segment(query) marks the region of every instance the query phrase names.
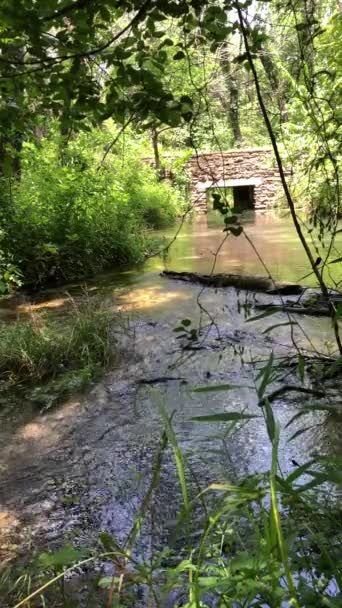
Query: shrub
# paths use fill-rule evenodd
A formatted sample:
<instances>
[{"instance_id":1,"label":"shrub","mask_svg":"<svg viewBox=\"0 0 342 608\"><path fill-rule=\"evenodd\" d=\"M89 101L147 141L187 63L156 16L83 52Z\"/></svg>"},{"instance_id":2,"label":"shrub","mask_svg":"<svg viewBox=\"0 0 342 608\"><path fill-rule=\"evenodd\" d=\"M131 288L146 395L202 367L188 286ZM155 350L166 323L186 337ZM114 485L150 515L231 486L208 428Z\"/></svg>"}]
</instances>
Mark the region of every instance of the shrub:
<instances>
[{"instance_id":1,"label":"shrub","mask_svg":"<svg viewBox=\"0 0 342 608\"><path fill-rule=\"evenodd\" d=\"M17 287L21 286L22 282L21 278L22 274L17 265L13 264L13 255L0 249L0 297L11 292Z\"/></svg>"},{"instance_id":2,"label":"shrub","mask_svg":"<svg viewBox=\"0 0 342 608\"><path fill-rule=\"evenodd\" d=\"M107 268L136 264L142 261L150 250L153 242L148 233L147 228L164 225L176 217L181 207L180 196L167 183L159 183L153 170L133 156L127 156L124 162L114 155L101 165L100 161L103 143L100 137L101 147L93 134L83 134L74 140L61 152L60 142L57 136L44 139L39 144L25 143L22 154L22 173L20 182L11 184L11 197L8 191L8 180L2 184L3 214L0 220L6 227L2 242L4 251L13 256L13 263L23 273L24 283L37 285L52 281L66 281L93 274Z\"/></svg>"}]
</instances>

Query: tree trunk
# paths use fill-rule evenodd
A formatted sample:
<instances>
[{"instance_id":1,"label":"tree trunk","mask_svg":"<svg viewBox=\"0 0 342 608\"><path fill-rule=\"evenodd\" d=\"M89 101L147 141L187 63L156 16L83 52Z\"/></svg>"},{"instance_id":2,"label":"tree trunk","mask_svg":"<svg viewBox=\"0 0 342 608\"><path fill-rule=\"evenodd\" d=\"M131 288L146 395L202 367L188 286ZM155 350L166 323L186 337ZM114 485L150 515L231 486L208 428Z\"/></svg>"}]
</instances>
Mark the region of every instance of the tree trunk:
<instances>
[{"instance_id":1,"label":"tree trunk","mask_svg":"<svg viewBox=\"0 0 342 608\"><path fill-rule=\"evenodd\" d=\"M24 89L21 79L14 76L17 69L16 62L23 60L23 50L22 46L15 44L3 44L0 48L3 61L2 63L3 69L1 95L3 99L5 107L4 118L0 124L0 174L11 176L20 179L20 154L23 142L23 108L22 108Z\"/></svg>"},{"instance_id":2,"label":"tree trunk","mask_svg":"<svg viewBox=\"0 0 342 608\"><path fill-rule=\"evenodd\" d=\"M286 122L288 119L288 114L287 114L285 101L278 76L278 71L269 52L267 50L263 50L260 54L260 59L268 80L271 86L272 93L276 96L279 113L281 122Z\"/></svg>"},{"instance_id":3,"label":"tree trunk","mask_svg":"<svg viewBox=\"0 0 342 608\"><path fill-rule=\"evenodd\" d=\"M239 90L237 81L233 72L229 55L228 43L225 43L221 49L220 60L222 70L227 88L229 102L225 105L228 110L233 136L233 143L234 147L240 147L242 138L240 126L239 111Z\"/></svg>"},{"instance_id":4,"label":"tree trunk","mask_svg":"<svg viewBox=\"0 0 342 608\"><path fill-rule=\"evenodd\" d=\"M161 177L161 167L159 150L158 139L158 132L156 128L157 127L152 127L151 132L152 139L152 143L154 155L154 163L155 169L159 177Z\"/></svg>"}]
</instances>

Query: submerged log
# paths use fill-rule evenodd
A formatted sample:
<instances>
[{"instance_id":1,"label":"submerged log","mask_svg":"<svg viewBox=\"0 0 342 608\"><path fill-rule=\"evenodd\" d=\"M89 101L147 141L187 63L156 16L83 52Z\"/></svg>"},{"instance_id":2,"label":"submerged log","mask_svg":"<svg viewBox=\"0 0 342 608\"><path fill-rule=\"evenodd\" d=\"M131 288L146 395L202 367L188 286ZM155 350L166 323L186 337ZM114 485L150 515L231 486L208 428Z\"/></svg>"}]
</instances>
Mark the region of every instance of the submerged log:
<instances>
[{"instance_id":1,"label":"submerged log","mask_svg":"<svg viewBox=\"0 0 342 608\"><path fill-rule=\"evenodd\" d=\"M271 294L294 295L300 295L305 291L305 287L294 283L279 282L275 282L271 279L266 277L251 275L227 274L223 273L210 275L197 273L185 272L165 271L161 273L163 277L194 283L198 283L212 287L233 287L244 290L265 292Z\"/></svg>"},{"instance_id":2,"label":"submerged log","mask_svg":"<svg viewBox=\"0 0 342 608\"><path fill-rule=\"evenodd\" d=\"M303 314L313 316L331 316L331 312L328 306L317 305L298 305L294 303L292 304L288 303L284 304L254 304L254 308L260 310L269 310L275 312L284 312L292 314Z\"/></svg>"},{"instance_id":3,"label":"submerged log","mask_svg":"<svg viewBox=\"0 0 342 608\"><path fill-rule=\"evenodd\" d=\"M298 301L294 301L286 300L282 302L268 303L255 303L253 308L266 311L268 310L284 312L294 314L303 314L313 316L331 316L332 313L330 304L333 303L337 307L342 301L342 294L339 292L331 290L329 293L329 300L328 302L322 293L309 294L309 298L299 298Z\"/></svg>"}]
</instances>

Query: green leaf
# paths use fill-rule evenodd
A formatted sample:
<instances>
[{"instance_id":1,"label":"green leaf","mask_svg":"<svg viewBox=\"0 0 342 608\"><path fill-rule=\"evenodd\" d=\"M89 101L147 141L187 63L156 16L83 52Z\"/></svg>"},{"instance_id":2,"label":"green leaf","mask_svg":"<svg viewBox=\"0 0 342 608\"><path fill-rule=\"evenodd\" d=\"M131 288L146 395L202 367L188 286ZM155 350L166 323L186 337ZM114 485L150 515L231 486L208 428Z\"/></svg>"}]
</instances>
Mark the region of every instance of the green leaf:
<instances>
[{"instance_id":1,"label":"green leaf","mask_svg":"<svg viewBox=\"0 0 342 608\"><path fill-rule=\"evenodd\" d=\"M193 113L190 111L186 111L188 112L182 112L182 117L186 123L191 121L193 117Z\"/></svg>"},{"instance_id":2,"label":"green leaf","mask_svg":"<svg viewBox=\"0 0 342 608\"><path fill-rule=\"evenodd\" d=\"M229 225L231 226L228 226L228 230L236 237L238 237L243 231L243 227L239 225L237 226L233 225Z\"/></svg>"},{"instance_id":3,"label":"green leaf","mask_svg":"<svg viewBox=\"0 0 342 608\"><path fill-rule=\"evenodd\" d=\"M189 319L183 319L181 322L182 325L186 327L190 326L192 323L193 322Z\"/></svg>"},{"instance_id":4,"label":"green leaf","mask_svg":"<svg viewBox=\"0 0 342 608\"><path fill-rule=\"evenodd\" d=\"M312 472L310 469L314 463L315 465L315 460L313 459L309 461L298 467L286 478L286 482L291 485L292 485L293 481L294 481L299 478L302 474L313 474L313 470Z\"/></svg>"},{"instance_id":5,"label":"green leaf","mask_svg":"<svg viewBox=\"0 0 342 608\"><path fill-rule=\"evenodd\" d=\"M280 311L279 310L278 308L268 308L268 309L264 311L264 312L253 317L248 318L246 321L246 322L250 322L258 320L272 315Z\"/></svg>"},{"instance_id":6,"label":"green leaf","mask_svg":"<svg viewBox=\"0 0 342 608\"><path fill-rule=\"evenodd\" d=\"M271 352L269 359L266 365L263 369L262 371L261 382L258 388L257 389L259 400L261 400L264 394L267 387L271 382L272 371L274 356L273 357L273 352Z\"/></svg>"},{"instance_id":7,"label":"green leaf","mask_svg":"<svg viewBox=\"0 0 342 608\"><path fill-rule=\"evenodd\" d=\"M285 427L286 428L290 427L294 422L304 416L313 412L325 412L329 414L334 416L338 416L339 414L338 410L334 406L326 404L311 404L303 408L292 417Z\"/></svg>"},{"instance_id":8,"label":"green leaf","mask_svg":"<svg viewBox=\"0 0 342 608\"><path fill-rule=\"evenodd\" d=\"M330 365L325 375L328 378L333 376L337 373L342 370L342 355L339 355L335 361Z\"/></svg>"},{"instance_id":9,"label":"green leaf","mask_svg":"<svg viewBox=\"0 0 342 608\"><path fill-rule=\"evenodd\" d=\"M227 422L243 420L247 420L255 418L259 418L260 416L249 414L245 414L237 412L222 412L224 413L219 413L205 416L201 416L190 418L194 421L205 422Z\"/></svg>"},{"instance_id":10,"label":"green leaf","mask_svg":"<svg viewBox=\"0 0 342 608\"><path fill-rule=\"evenodd\" d=\"M233 63L242 63L248 60L248 56L247 53L244 53L237 56L233 59Z\"/></svg>"},{"instance_id":11,"label":"green leaf","mask_svg":"<svg viewBox=\"0 0 342 608\"><path fill-rule=\"evenodd\" d=\"M338 319L342 318L342 302L339 302L337 306L336 307L336 311L335 315L336 319Z\"/></svg>"},{"instance_id":12,"label":"green leaf","mask_svg":"<svg viewBox=\"0 0 342 608\"><path fill-rule=\"evenodd\" d=\"M160 49L166 46L170 47L174 45L174 43L171 39L167 38L161 42L161 43L158 48Z\"/></svg>"},{"instance_id":13,"label":"green leaf","mask_svg":"<svg viewBox=\"0 0 342 608\"><path fill-rule=\"evenodd\" d=\"M276 436L277 425L274 417L272 408L266 398L264 408L266 416L266 424L269 437L271 442L273 443Z\"/></svg>"},{"instance_id":14,"label":"green leaf","mask_svg":"<svg viewBox=\"0 0 342 608\"><path fill-rule=\"evenodd\" d=\"M287 322L279 323L268 327L261 333L265 334L270 332L274 329L278 328L279 327L291 325L297 325L297 322L293 321L289 321Z\"/></svg>"},{"instance_id":15,"label":"green leaf","mask_svg":"<svg viewBox=\"0 0 342 608\"><path fill-rule=\"evenodd\" d=\"M305 427L298 430L292 435L291 436L288 441L290 442L291 441L300 436L309 430L313 428L313 425L307 427Z\"/></svg>"},{"instance_id":16,"label":"green leaf","mask_svg":"<svg viewBox=\"0 0 342 608\"><path fill-rule=\"evenodd\" d=\"M180 50L173 56L173 60L177 61L180 60L181 60L185 58L185 53L181 50Z\"/></svg>"},{"instance_id":17,"label":"green leaf","mask_svg":"<svg viewBox=\"0 0 342 608\"><path fill-rule=\"evenodd\" d=\"M107 552L113 551L113 549L117 549L117 546L114 540L110 534L106 532L101 532L99 535L99 539L102 544L104 548Z\"/></svg>"},{"instance_id":18,"label":"green leaf","mask_svg":"<svg viewBox=\"0 0 342 608\"><path fill-rule=\"evenodd\" d=\"M190 571L197 571L197 566L190 561L192 560L183 560L179 565L174 568L173 572L177 574L180 574L181 572Z\"/></svg>"},{"instance_id":19,"label":"green leaf","mask_svg":"<svg viewBox=\"0 0 342 608\"><path fill-rule=\"evenodd\" d=\"M186 477L185 475L184 458L183 454L178 444L176 436L172 424L172 416L170 417L162 400L158 398L156 392L155 394L160 411L165 427L165 431L171 446L173 450L180 484L182 493L183 501L186 517L188 517L190 510L190 502L188 492Z\"/></svg>"},{"instance_id":20,"label":"green leaf","mask_svg":"<svg viewBox=\"0 0 342 608\"><path fill-rule=\"evenodd\" d=\"M221 214L224 209L224 204L222 203L220 198L214 198L214 195L213 197L213 210L217 210L221 212Z\"/></svg>"},{"instance_id":21,"label":"green leaf","mask_svg":"<svg viewBox=\"0 0 342 608\"><path fill-rule=\"evenodd\" d=\"M99 10L100 15L102 19L106 22L110 22L111 18L111 14L109 10L105 7L100 7Z\"/></svg>"},{"instance_id":22,"label":"green leaf","mask_svg":"<svg viewBox=\"0 0 342 608\"><path fill-rule=\"evenodd\" d=\"M82 553L74 548L72 545L65 545L53 553L44 552L39 556L38 560L42 567L47 568L58 568L71 565L71 564L80 560L82 556Z\"/></svg>"},{"instance_id":23,"label":"green leaf","mask_svg":"<svg viewBox=\"0 0 342 608\"><path fill-rule=\"evenodd\" d=\"M101 578L100 578L97 584L98 584L98 587L102 589L108 589L112 586L113 582L113 577L111 576L105 576Z\"/></svg>"},{"instance_id":24,"label":"green leaf","mask_svg":"<svg viewBox=\"0 0 342 608\"><path fill-rule=\"evenodd\" d=\"M182 95L180 98L180 102L183 104L186 104L190 106L191 108L193 105L193 101L190 96L186 95Z\"/></svg>"},{"instance_id":25,"label":"green leaf","mask_svg":"<svg viewBox=\"0 0 342 608\"><path fill-rule=\"evenodd\" d=\"M245 388L254 388L250 386L246 386L238 384L237 385L231 384L220 384L216 385L199 387L192 390L194 391L192 392L203 393L219 391L225 391L238 389Z\"/></svg>"}]
</instances>

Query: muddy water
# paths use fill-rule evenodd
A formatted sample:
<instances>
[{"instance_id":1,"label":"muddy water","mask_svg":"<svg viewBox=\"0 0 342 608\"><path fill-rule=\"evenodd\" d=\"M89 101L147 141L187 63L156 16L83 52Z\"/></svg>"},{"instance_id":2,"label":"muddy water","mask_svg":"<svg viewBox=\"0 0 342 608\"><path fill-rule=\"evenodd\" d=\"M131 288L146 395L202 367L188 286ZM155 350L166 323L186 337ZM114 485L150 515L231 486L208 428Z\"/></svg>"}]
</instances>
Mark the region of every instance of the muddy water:
<instances>
[{"instance_id":1,"label":"muddy water","mask_svg":"<svg viewBox=\"0 0 342 608\"><path fill-rule=\"evenodd\" d=\"M22 551L28 546L60 544L69 540L85 544L95 544L99 531L106 530L122 541L129 530L150 482L153 458L159 446L162 429L160 403L171 413L177 437L190 465L188 475L189 489L222 479L234 480L238 475L268 469L271 450L255 391L256 368L273 351L276 358L295 353L286 325L268 333L262 333L269 325L286 320L281 313L254 323L246 322L246 308L255 301L270 302L270 296L238 293L233 289L202 290L198 287L164 279L158 273L164 268L207 272L212 269L215 255L224 235L215 217L210 216L184 227L166 259L154 258L144 268L124 273L112 273L88 282L89 294L99 295L115 310L121 310L128 320L117 337L123 352L121 363L84 397L74 397L57 409L43 414L19 404L17 411L2 413L0 452L0 529L3 556L7 557ZM245 229L275 279L296 281L309 273L309 269L287 219L259 215L246 217ZM299 422L286 430L285 425L299 408L299 400L293 397L275 402L274 412L282 427L280 463L284 472L294 468L293 460L302 464L313 451L327 452L341 448L341 429L328 420L314 415L307 416L305 421L310 431L289 443L289 438L299 427ZM180 494L170 451L164 454L160 485L154 495L152 515L147 519L139 550L146 553L172 536L180 501ZM258 258L246 239L229 237L216 256L215 271L266 274ZM333 345L329 320L303 317L292 336L305 347L327 352ZM47 308L60 315L67 314L67 296L64 289L39 295L35 301L22 300L2 309L3 319L26 315L33 309ZM244 411L258 416L228 435L223 424L210 425L193 421L193 416L230 411ZM190 318L194 327L202 326L201 339L194 350L188 350L186 341L179 340L173 329L183 318ZM215 383L239 385L239 389L226 392L194 393L192 388ZM293 379L286 368L280 367L280 378ZM68 286L68 292L80 298L78 286ZM174 233L170 230L164 236L169 239ZM304 282L314 284L309 276Z\"/></svg>"}]
</instances>

